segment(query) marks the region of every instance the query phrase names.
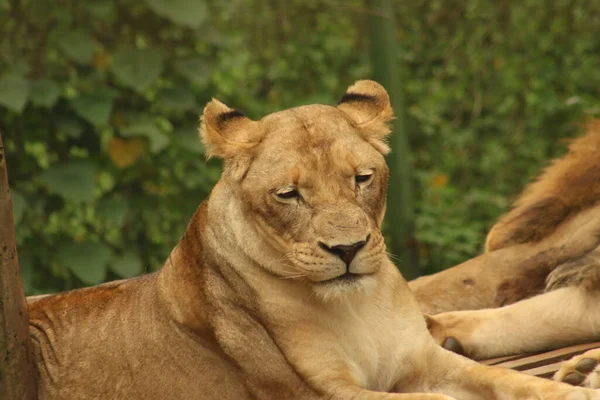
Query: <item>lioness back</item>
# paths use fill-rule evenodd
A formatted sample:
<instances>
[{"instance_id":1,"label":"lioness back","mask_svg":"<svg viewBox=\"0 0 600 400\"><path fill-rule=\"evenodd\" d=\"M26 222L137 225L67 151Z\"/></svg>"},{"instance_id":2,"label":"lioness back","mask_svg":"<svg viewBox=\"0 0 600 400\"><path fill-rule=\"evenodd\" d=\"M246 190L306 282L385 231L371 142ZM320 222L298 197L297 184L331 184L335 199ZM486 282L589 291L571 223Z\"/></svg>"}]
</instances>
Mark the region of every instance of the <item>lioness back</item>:
<instances>
[{"instance_id":1,"label":"lioness back","mask_svg":"<svg viewBox=\"0 0 600 400\"><path fill-rule=\"evenodd\" d=\"M237 372L228 364L214 342L171 328L174 322L168 319L160 305L161 300L156 287L157 274L151 274L143 277L109 283L94 287L76 290L36 299L29 305L31 337L40 381L40 399L101 398L106 399L183 398L179 395L193 391L201 399L222 398L243 399L248 397L243 387L235 385ZM83 383L86 392L80 390ZM197 366L190 368L192 362Z\"/></svg>"}]
</instances>

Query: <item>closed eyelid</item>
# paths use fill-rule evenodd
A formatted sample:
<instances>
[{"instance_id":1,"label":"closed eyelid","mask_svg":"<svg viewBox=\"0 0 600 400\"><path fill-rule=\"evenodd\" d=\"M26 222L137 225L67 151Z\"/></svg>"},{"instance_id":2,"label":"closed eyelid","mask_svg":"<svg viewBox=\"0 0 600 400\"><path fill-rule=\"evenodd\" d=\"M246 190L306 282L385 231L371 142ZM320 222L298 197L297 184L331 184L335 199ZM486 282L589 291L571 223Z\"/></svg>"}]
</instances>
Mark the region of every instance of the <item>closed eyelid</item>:
<instances>
[{"instance_id":1,"label":"closed eyelid","mask_svg":"<svg viewBox=\"0 0 600 400\"><path fill-rule=\"evenodd\" d=\"M360 168L356 170L356 174L359 175L371 175L375 173L375 169L373 168Z\"/></svg>"}]
</instances>

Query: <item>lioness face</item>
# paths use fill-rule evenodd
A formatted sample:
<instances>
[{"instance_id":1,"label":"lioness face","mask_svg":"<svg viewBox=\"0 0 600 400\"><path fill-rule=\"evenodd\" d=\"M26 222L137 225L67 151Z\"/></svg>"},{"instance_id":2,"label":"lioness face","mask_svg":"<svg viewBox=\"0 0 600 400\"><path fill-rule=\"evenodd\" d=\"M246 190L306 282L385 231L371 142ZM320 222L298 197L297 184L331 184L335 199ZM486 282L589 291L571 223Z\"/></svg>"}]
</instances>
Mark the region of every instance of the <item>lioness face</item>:
<instances>
[{"instance_id":1,"label":"lioness face","mask_svg":"<svg viewBox=\"0 0 600 400\"><path fill-rule=\"evenodd\" d=\"M246 223L253 224L267 253L273 256L258 261L270 272L283 278L309 281L318 293L329 296L330 291L363 287L369 283L369 276L377 273L386 258L384 240L380 229L385 210L388 170L383 156L388 150L382 139L389 131L386 124L392 117L388 96L380 85L369 81L360 81L351 87L338 106L311 105L274 113L258 121L252 121L224 105L213 100L204 111L202 133L207 148L225 159L223 178L241 200L245 215L253 215Z\"/></svg>"},{"instance_id":2,"label":"lioness face","mask_svg":"<svg viewBox=\"0 0 600 400\"><path fill-rule=\"evenodd\" d=\"M365 141L339 109L325 106L307 106L272 115L260 121L264 134L260 152L250 166L241 186L241 193L247 201L264 240L282 253L287 262L272 266L273 272L285 277L301 277L320 284L346 284L377 271L385 252L379 225L384 211L388 171L382 154Z\"/></svg>"}]
</instances>

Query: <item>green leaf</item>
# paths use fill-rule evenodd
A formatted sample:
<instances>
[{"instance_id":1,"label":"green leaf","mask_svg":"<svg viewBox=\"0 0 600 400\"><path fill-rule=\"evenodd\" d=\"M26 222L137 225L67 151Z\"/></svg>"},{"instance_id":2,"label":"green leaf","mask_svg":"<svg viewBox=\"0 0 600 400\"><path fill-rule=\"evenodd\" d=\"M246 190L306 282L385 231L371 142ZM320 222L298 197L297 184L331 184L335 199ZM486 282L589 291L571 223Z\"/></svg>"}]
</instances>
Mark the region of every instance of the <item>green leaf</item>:
<instances>
[{"instance_id":1,"label":"green leaf","mask_svg":"<svg viewBox=\"0 0 600 400\"><path fill-rule=\"evenodd\" d=\"M121 277L126 278L130 278L138 275L142 273L143 269L143 265L142 261L139 256L132 252L128 252L115 259L109 266L111 270Z\"/></svg>"},{"instance_id":2,"label":"green leaf","mask_svg":"<svg viewBox=\"0 0 600 400\"><path fill-rule=\"evenodd\" d=\"M89 13L94 17L100 19L107 19L112 20L115 12L115 2L112 0L98 0L94 1L90 1L86 2L86 8Z\"/></svg>"},{"instance_id":3,"label":"green leaf","mask_svg":"<svg viewBox=\"0 0 600 400\"><path fill-rule=\"evenodd\" d=\"M70 243L59 248L57 256L57 261L62 265L66 267L79 279L86 284L91 285L102 283L106 279L107 266L113 258L113 252L108 246L97 242L87 241L80 243Z\"/></svg>"},{"instance_id":4,"label":"green leaf","mask_svg":"<svg viewBox=\"0 0 600 400\"><path fill-rule=\"evenodd\" d=\"M153 153L157 153L164 149L168 145L169 141L169 137L157 129L153 130L147 132L146 135L150 142L150 151Z\"/></svg>"},{"instance_id":5,"label":"green leaf","mask_svg":"<svg viewBox=\"0 0 600 400\"><path fill-rule=\"evenodd\" d=\"M95 196L95 166L91 161L75 159L65 164L56 165L45 171L41 174L40 179L50 192L57 194L69 201L80 202L86 202L94 200Z\"/></svg>"},{"instance_id":6,"label":"green leaf","mask_svg":"<svg viewBox=\"0 0 600 400\"><path fill-rule=\"evenodd\" d=\"M204 146L203 146L198 132L198 128L196 125L188 124L174 130L174 135L176 143L183 148L192 152L200 154L204 154L205 152Z\"/></svg>"},{"instance_id":7,"label":"green leaf","mask_svg":"<svg viewBox=\"0 0 600 400\"><path fill-rule=\"evenodd\" d=\"M186 88L181 86L162 90L157 97L158 97L161 106L171 111L186 111L195 109L197 105L194 93Z\"/></svg>"},{"instance_id":8,"label":"green leaf","mask_svg":"<svg viewBox=\"0 0 600 400\"><path fill-rule=\"evenodd\" d=\"M144 119L143 118L122 129L121 133L126 137L145 136L149 141L151 153L157 153L164 149L169 144L169 137L161 131L157 125L150 120Z\"/></svg>"},{"instance_id":9,"label":"green leaf","mask_svg":"<svg viewBox=\"0 0 600 400\"><path fill-rule=\"evenodd\" d=\"M58 40L58 46L68 58L80 64L86 64L90 62L97 49L97 43L90 35L82 31L76 31L74 32L67 32L61 35Z\"/></svg>"},{"instance_id":10,"label":"green leaf","mask_svg":"<svg viewBox=\"0 0 600 400\"><path fill-rule=\"evenodd\" d=\"M151 9L157 14L170 20L178 24L184 25L191 28L199 28L208 16L208 10L205 2L201 0L146 0Z\"/></svg>"},{"instance_id":11,"label":"green leaf","mask_svg":"<svg viewBox=\"0 0 600 400\"><path fill-rule=\"evenodd\" d=\"M129 209L129 206L126 200L119 196L114 196L114 197L102 199L97 206L97 211L99 219L112 226L119 227L123 225Z\"/></svg>"},{"instance_id":12,"label":"green leaf","mask_svg":"<svg viewBox=\"0 0 600 400\"><path fill-rule=\"evenodd\" d=\"M46 79L41 79L36 81L31 82L31 89L29 97L31 101L34 105L39 106L50 108L55 104L58 99L60 95L60 89L58 85L54 82Z\"/></svg>"},{"instance_id":13,"label":"green leaf","mask_svg":"<svg viewBox=\"0 0 600 400\"><path fill-rule=\"evenodd\" d=\"M163 69L165 58L165 54L159 49L146 49L120 48L113 56L111 67L112 71L120 80L125 85L140 91L144 89L160 76Z\"/></svg>"},{"instance_id":14,"label":"green leaf","mask_svg":"<svg viewBox=\"0 0 600 400\"><path fill-rule=\"evenodd\" d=\"M21 113L26 105L29 93L29 84L22 76L15 74L6 74L0 78L0 105L18 113Z\"/></svg>"},{"instance_id":15,"label":"green leaf","mask_svg":"<svg viewBox=\"0 0 600 400\"><path fill-rule=\"evenodd\" d=\"M77 114L91 123L95 126L102 126L107 125L112 111L113 102L116 95L113 90L105 88L99 88L97 91L83 94L69 101Z\"/></svg>"},{"instance_id":16,"label":"green leaf","mask_svg":"<svg viewBox=\"0 0 600 400\"><path fill-rule=\"evenodd\" d=\"M190 81L201 87L206 86L210 82L211 76L211 67L205 58L197 57L192 57L190 58L183 59L175 61L175 69L184 77Z\"/></svg>"},{"instance_id":17,"label":"green leaf","mask_svg":"<svg viewBox=\"0 0 600 400\"><path fill-rule=\"evenodd\" d=\"M13 214L13 218L15 226L20 222L27 207L27 203L23 195L22 195L17 191L13 189L11 192L12 202Z\"/></svg>"},{"instance_id":18,"label":"green leaf","mask_svg":"<svg viewBox=\"0 0 600 400\"><path fill-rule=\"evenodd\" d=\"M72 138L80 138L83 128L80 123L75 120L71 119L63 119L58 122L58 132L63 133Z\"/></svg>"}]
</instances>

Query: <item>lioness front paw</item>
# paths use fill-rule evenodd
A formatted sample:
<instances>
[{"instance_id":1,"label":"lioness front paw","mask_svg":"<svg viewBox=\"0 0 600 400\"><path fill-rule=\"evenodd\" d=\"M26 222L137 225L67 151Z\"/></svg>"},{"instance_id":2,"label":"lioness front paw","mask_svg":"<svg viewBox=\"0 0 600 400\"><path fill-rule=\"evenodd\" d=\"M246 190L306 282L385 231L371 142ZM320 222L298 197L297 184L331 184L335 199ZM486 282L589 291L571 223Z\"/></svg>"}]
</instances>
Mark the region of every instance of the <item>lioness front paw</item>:
<instances>
[{"instance_id":1,"label":"lioness front paw","mask_svg":"<svg viewBox=\"0 0 600 400\"><path fill-rule=\"evenodd\" d=\"M600 391L596 390L587 389L579 388L574 388L570 390L559 390L555 391L553 390L545 392L539 399L548 400L600 400Z\"/></svg>"},{"instance_id":2,"label":"lioness front paw","mask_svg":"<svg viewBox=\"0 0 600 400\"><path fill-rule=\"evenodd\" d=\"M560 382L552 382L552 381L540 378L535 378L536 382L535 384L531 380L529 385L524 386L525 390L519 393L516 397L519 400L530 400L534 399L541 400L600 400L600 391L592 389L571 386Z\"/></svg>"},{"instance_id":3,"label":"lioness front paw","mask_svg":"<svg viewBox=\"0 0 600 400\"><path fill-rule=\"evenodd\" d=\"M590 388L600 388L600 349L593 349L574 357L569 360L564 362L554 376L555 380L567 383L572 385Z\"/></svg>"}]
</instances>

